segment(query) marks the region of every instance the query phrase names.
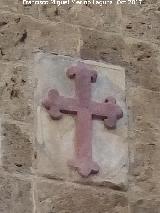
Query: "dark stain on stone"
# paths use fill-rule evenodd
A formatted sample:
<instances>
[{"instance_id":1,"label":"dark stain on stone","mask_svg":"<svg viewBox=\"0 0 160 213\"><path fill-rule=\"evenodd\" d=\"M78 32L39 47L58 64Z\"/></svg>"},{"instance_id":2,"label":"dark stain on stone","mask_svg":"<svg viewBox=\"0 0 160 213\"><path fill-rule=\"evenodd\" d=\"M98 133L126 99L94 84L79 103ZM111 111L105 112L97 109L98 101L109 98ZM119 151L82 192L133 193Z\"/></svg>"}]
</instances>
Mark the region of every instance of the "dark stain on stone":
<instances>
[{"instance_id":1,"label":"dark stain on stone","mask_svg":"<svg viewBox=\"0 0 160 213\"><path fill-rule=\"evenodd\" d=\"M137 48L141 50L143 50L143 48L142 44L137 44Z\"/></svg>"},{"instance_id":2,"label":"dark stain on stone","mask_svg":"<svg viewBox=\"0 0 160 213\"><path fill-rule=\"evenodd\" d=\"M21 82L23 84L27 83L26 82L26 80L22 79Z\"/></svg>"},{"instance_id":3,"label":"dark stain on stone","mask_svg":"<svg viewBox=\"0 0 160 213\"><path fill-rule=\"evenodd\" d=\"M3 52L2 48L0 48L0 53L3 57L5 55L4 50Z\"/></svg>"},{"instance_id":4,"label":"dark stain on stone","mask_svg":"<svg viewBox=\"0 0 160 213\"><path fill-rule=\"evenodd\" d=\"M130 22L126 27L126 29L132 29L132 24Z\"/></svg>"},{"instance_id":5,"label":"dark stain on stone","mask_svg":"<svg viewBox=\"0 0 160 213\"><path fill-rule=\"evenodd\" d=\"M11 81L15 83L16 81L16 79L12 77L11 80Z\"/></svg>"},{"instance_id":6,"label":"dark stain on stone","mask_svg":"<svg viewBox=\"0 0 160 213\"><path fill-rule=\"evenodd\" d=\"M18 98L19 94L19 91L15 89L12 89L10 93L10 99L17 98Z\"/></svg>"},{"instance_id":7,"label":"dark stain on stone","mask_svg":"<svg viewBox=\"0 0 160 213\"><path fill-rule=\"evenodd\" d=\"M0 27L8 24L7 22L3 21L1 22L0 23Z\"/></svg>"},{"instance_id":8,"label":"dark stain on stone","mask_svg":"<svg viewBox=\"0 0 160 213\"><path fill-rule=\"evenodd\" d=\"M22 167L22 164L16 163L15 165L18 167Z\"/></svg>"},{"instance_id":9,"label":"dark stain on stone","mask_svg":"<svg viewBox=\"0 0 160 213\"><path fill-rule=\"evenodd\" d=\"M140 61L151 58L151 55L142 55L138 57L137 60L138 61Z\"/></svg>"},{"instance_id":10,"label":"dark stain on stone","mask_svg":"<svg viewBox=\"0 0 160 213\"><path fill-rule=\"evenodd\" d=\"M34 152L34 158L37 159L37 152Z\"/></svg>"},{"instance_id":11,"label":"dark stain on stone","mask_svg":"<svg viewBox=\"0 0 160 213\"><path fill-rule=\"evenodd\" d=\"M22 36L19 41L20 42L24 43L27 37L27 31L25 30L23 34L22 35Z\"/></svg>"},{"instance_id":12,"label":"dark stain on stone","mask_svg":"<svg viewBox=\"0 0 160 213\"><path fill-rule=\"evenodd\" d=\"M56 10L54 12L55 16L61 15L60 14L60 13L57 7Z\"/></svg>"},{"instance_id":13,"label":"dark stain on stone","mask_svg":"<svg viewBox=\"0 0 160 213\"><path fill-rule=\"evenodd\" d=\"M17 23L19 23L21 19L22 18L16 18L15 21Z\"/></svg>"}]
</instances>

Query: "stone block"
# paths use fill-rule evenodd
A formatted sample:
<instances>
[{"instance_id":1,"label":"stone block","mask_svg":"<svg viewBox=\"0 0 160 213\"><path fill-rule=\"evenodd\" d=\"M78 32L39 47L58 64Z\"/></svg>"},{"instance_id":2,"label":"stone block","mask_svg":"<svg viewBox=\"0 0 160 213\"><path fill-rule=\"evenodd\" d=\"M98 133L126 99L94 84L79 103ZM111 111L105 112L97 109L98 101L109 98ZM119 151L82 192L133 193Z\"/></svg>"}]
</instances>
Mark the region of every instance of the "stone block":
<instances>
[{"instance_id":1,"label":"stone block","mask_svg":"<svg viewBox=\"0 0 160 213\"><path fill-rule=\"evenodd\" d=\"M1 31L0 36L0 41L1 45L0 50L0 59L7 61L15 61L33 59L33 52L40 50L53 52L56 54L61 54L65 55L78 56L80 51L80 44L81 46L80 38L79 27L70 25L66 25L65 23L61 23L47 22L39 20L33 19L32 17L19 14L13 14L2 12L0 14L0 22L2 21Z\"/></svg>"},{"instance_id":2,"label":"stone block","mask_svg":"<svg viewBox=\"0 0 160 213\"><path fill-rule=\"evenodd\" d=\"M150 1L142 1L142 5L137 4L136 6L132 5L126 5L122 6L122 29L126 36L132 37L144 40L147 40L157 44L160 44L160 38L159 19L160 14L159 11L159 5L160 5L158 1L152 1L148 0Z\"/></svg>"},{"instance_id":3,"label":"stone block","mask_svg":"<svg viewBox=\"0 0 160 213\"><path fill-rule=\"evenodd\" d=\"M21 212L28 213L32 213L33 211L33 205L31 189L31 184L29 181L23 180L18 179L18 178L5 175L2 174L4 173L1 173L0 178L0 187L1 191L0 198L0 212L3 213L23 213Z\"/></svg>"},{"instance_id":4,"label":"stone block","mask_svg":"<svg viewBox=\"0 0 160 213\"><path fill-rule=\"evenodd\" d=\"M33 152L32 141L33 143L32 127L23 125L9 121L5 119L1 119L1 135L2 133L1 140L1 166L6 170L10 172L30 173L32 164Z\"/></svg>"},{"instance_id":5,"label":"stone block","mask_svg":"<svg viewBox=\"0 0 160 213\"><path fill-rule=\"evenodd\" d=\"M128 202L127 198L124 194L117 191L106 189L92 187L69 183L66 182L64 183L56 181L45 182L47 181L42 181L35 184L37 195L37 213L47 213L51 212L60 213L86 213L90 212L95 213L128 213Z\"/></svg>"},{"instance_id":6,"label":"stone block","mask_svg":"<svg viewBox=\"0 0 160 213\"><path fill-rule=\"evenodd\" d=\"M3 11L4 12L0 12L0 24L1 22L0 31L0 44L1 42L0 51L0 59L9 60L17 60L15 61L25 58L27 54L27 50L25 48L25 43L27 38L27 34L26 27L24 24L22 27L21 17L20 15L8 13Z\"/></svg>"},{"instance_id":7,"label":"stone block","mask_svg":"<svg viewBox=\"0 0 160 213\"><path fill-rule=\"evenodd\" d=\"M33 45L41 50L46 51L52 52L56 54L59 54L73 56L78 56L80 51L80 47L81 45L79 28L78 26L68 25L64 23L50 23L46 24L45 22L41 24L39 24L36 28L36 23L34 23L35 28L33 27L31 31L31 41L30 45ZM35 33L37 34L37 38L34 37Z\"/></svg>"},{"instance_id":8,"label":"stone block","mask_svg":"<svg viewBox=\"0 0 160 213\"><path fill-rule=\"evenodd\" d=\"M16 64L11 62L9 63L5 63L1 62L0 74L1 76L2 81L0 83L0 92L1 95L0 100L0 112L8 117L12 119L29 123L32 122L33 116L33 90L32 73L30 72L28 67L22 63Z\"/></svg>"},{"instance_id":9,"label":"stone block","mask_svg":"<svg viewBox=\"0 0 160 213\"><path fill-rule=\"evenodd\" d=\"M118 188L125 190L127 186L128 158L127 131L127 113L125 101L125 74L123 68L87 60L85 62L98 72L98 80L92 87L92 98L99 102L103 102L107 96L113 96L117 99L117 103L121 106L124 112L124 118L118 121L117 129L109 131L104 127L103 121L93 120L93 158L97 161L101 168L100 173L96 176L92 176L88 178L82 178L75 172L69 169L66 162L73 156L74 150L74 139L75 125L74 118L69 115L64 115L62 120L53 121L41 106L41 100L47 93L48 89L53 88L58 90L60 94L69 97L73 97L75 92L74 81L69 80L66 76L65 69L78 60L69 57L57 56L46 54L40 54L36 57L35 64L35 76L37 84L37 88L35 90L35 98L37 127L36 140L37 159L35 163L36 172L41 175L51 178L55 178L78 182L88 183L92 184L93 183Z\"/></svg>"},{"instance_id":10,"label":"stone block","mask_svg":"<svg viewBox=\"0 0 160 213\"><path fill-rule=\"evenodd\" d=\"M139 40L139 41L135 39L131 38L124 38L120 35L112 33L105 33L98 32L91 30L85 29L81 29L81 35L82 43L80 51L81 58L85 59L89 59L98 61L102 61L125 67L126 73L127 85L134 86L141 86L147 89L150 89L155 91L159 91L160 86L159 63L159 47L150 43ZM150 78L150 81L147 79Z\"/></svg>"},{"instance_id":11,"label":"stone block","mask_svg":"<svg viewBox=\"0 0 160 213\"><path fill-rule=\"evenodd\" d=\"M142 87L139 87L135 88L130 88L127 93L128 97L127 99L129 108L130 108L130 114L132 123L131 124L131 130L134 131L134 135L136 136L136 142L148 144L151 143L155 143L155 145L159 145L158 138L159 138L157 133L160 123L160 108L159 110L160 99L159 92L155 92L150 90L143 89Z\"/></svg>"},{"instance_id":12,"label":"stone block","mask_svg":"<svg viewBox=\"0 0 160 213\"><path fill-rule=\"evenodd\" d=\"M82 43L80 51L80 55L82 59L99 60L101 60L107 63L111 63L115 65L122 65L123 60L122 55L123 57L123 52L125 48L125 43L123 39L120 35L113 33L104 33L86 29L80 28L81 30L81 37Z\"/></svg>"},{"instance_id":13,"label":"stone block","mask_svg":"<svg viewBox=\"0 0 160 213\"><path fill-rule=\"evenodd\" d=\"M0 0L0 6L1 4L0 10L3 11L7 11L16 12L17 10L17 6L18 0L13 1L11 0L5 0L7 1Z\"/></svg>"},{"instance_id":14,"label":"stone block","mask_svg":"<svg viewBox=\"0 0 160 213\"><path fill-rule=\"evenodd\" d=\"M38 9L39 5L33 3L30 5L31 4L25 5L27 4L23 4L23 0L18 0L17 7L17 12L25 15L31 16L35 18L39 18L39 11Z\"/></svg>"},{"instance_id":15,"label":"stone block","mask_svg":"<svg viewBox=\"0 0 160 213\"><path fill-rule=\"evenodd\" d=\"M150 89L155 91L159 91L160 86L159 61L159 56L160 52L159 51L159 47L150 43L145 42L136 40L131 38L127 38L126 40L125 38L125 48L123 52L123 60L125 63L126 71L128 80L129 80L136 85L133 86L141 86L147 89Z\"/></svg>"},{"instance_id":16,"label":"stone block","mask_svg":"<svg viewBox=\"0 0 160 213\"><path fill-rule=\"evenodd\" d=\"M56 6L58 5L52 5L54 4L40 6L40 19L46 19L52 21L69 23L70 24L78 25L84 27L91 28L97 30L105 31L110 32L119 32L120 30L120 23L121 21L119 16L120 14L120 9L118 5L114 4L109 4L106 6L101 6L94 4L90 4L86 5L83 0L82 2L84 2L81 4L71 3L71 1L69 5L62 5L58 7Z\"/></svg>"},{"instance_id":17,"label":"stone block","mask_svg":"<svg viewBox=\"0 0 160 213\"><path fill-rule=\"evenodd\" d=\"M131 157L130 162L131 174L133 175L131 195L132 193L134 198L134 196L141 196L145 194L155 195L160 196L159 190L156 189L160 187L159 185L160 171L159 173L160 159L159 154L160 150L159 139L160 133L159 135L160 117L160 111L159 107L160 103L160 97L159 92L155 92L137 87L139 88L133 88L129 89L128 93L128 97L129 115L129 121L130 149Z\"/></svg>"},{"instance_id":18,"label":"stone block","mask_svg":"<svg viewBox=\"0 0 160 213\"><path fill-rule=\"evenodd\" d=\"M159 213L160 211L160 204L159 200L153 199L153 198L151 199L140 199L136 202L135 203L131 203L131 213Z\"/></svg>"}]
</instances>

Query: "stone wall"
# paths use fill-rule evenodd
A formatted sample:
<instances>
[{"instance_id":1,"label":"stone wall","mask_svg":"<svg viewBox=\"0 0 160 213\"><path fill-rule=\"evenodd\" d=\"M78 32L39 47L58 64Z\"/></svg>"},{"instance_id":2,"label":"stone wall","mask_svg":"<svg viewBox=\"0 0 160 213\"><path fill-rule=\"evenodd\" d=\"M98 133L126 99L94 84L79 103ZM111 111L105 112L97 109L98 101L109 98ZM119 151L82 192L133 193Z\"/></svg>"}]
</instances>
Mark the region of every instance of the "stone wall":
<instances>
[{"instance_id":1,"label":"stone wall","mask_svg":"<svg viewBox=\"0 0 160 213\"><path fill-rule=\"evenodd\" d=\"M0 0L0 74L1 78L0 87L1 134L0 189L0 213L89 213L160 213L160 154L159 134L160 116L160 68L159 64L160 54L159 50L160 44L160 3L156 0L144 0L142 5L114 5L100 7L93 5L73 5L57 7L52 5L43 6L37 5L23 6L21 0ZM127 191L91 185L84 185L35 175L33 168L33 163L37 158L37 153L34 147L35 134L34 129L34 79L31 67L35 53L40 51L88 59L119 65L126 68L126 97L129 115L129 129L128 136L130 156L129 185Z\"/></svg>"}]
</instances>

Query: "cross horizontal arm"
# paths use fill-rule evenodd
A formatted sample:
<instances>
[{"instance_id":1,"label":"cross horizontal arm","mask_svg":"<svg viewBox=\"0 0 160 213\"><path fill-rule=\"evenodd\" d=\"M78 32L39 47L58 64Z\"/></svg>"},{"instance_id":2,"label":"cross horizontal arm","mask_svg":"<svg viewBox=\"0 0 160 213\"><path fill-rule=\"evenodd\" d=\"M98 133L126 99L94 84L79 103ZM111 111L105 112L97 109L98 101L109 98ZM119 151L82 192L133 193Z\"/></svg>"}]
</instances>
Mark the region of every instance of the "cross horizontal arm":
<instances>
[{"instance_id":1,"label":"cross horizontal arm","mask_svg":"<svg viewBox=\"0 0 160 213\"><path fill-rule=\"evenodd\" d=\"M68 114L68 113L71 114L76 114L78 110L78 100L74 98L66 98L62 96L60 96L59 99L58 107L61 112Z\"/></svg>"},{"instance_id":2,"label":"cross horizontal arm","mask_svg":"<svg viewBox=\"0 0 160 213\"><path fill-rule=\"evenodd\" d=\"M104 119L107 118L108 114L111 112L112 108L111 104L104 103L92 102L90 107L91 111L91 112L94 118L95 117L100 119Z\"/></svg>"},{"instance_id":3,"label":"cross horizontal arm","mask_svg":"<svg viewBox=\"0 0 160 213\"><path fill-rule=\"evenodd\" d=\"M62 113L71 114L76 114L76 113L78 110L78 101L75 97L75 99L71 98L66 98L62 96L60 96L57 90L56 90L53 89L48 92L48 96L47 97L43 99L42 104L45 107L49 114L52 118L53 119L60 119L62 117Z\"/></svg>"},{"instance_id":4,"label":"cross horizontal arm","mask_svg":"<svg viewBox=\"0 0 160 213\"><path fill-rule=\"evenodd\" d=\"M91 110L93 117L101 119L104 119L114 116L118 119L122 117L123 113L121 108L115 103L111 101L110 101L106 103L104 103L92 102L90 107L91 109Z\"/></svg>"}]
</instances>

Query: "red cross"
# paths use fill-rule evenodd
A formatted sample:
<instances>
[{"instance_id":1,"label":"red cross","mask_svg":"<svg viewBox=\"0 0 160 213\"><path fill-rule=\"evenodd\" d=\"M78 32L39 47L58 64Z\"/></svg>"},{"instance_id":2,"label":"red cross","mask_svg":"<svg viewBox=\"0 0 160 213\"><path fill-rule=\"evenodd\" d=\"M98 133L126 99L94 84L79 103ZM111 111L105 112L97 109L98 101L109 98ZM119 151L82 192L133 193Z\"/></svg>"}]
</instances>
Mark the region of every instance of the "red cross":
<instances>
[{"instance_id":1,"label":"red cross","mask_svg":"<svg viewBox=\"0 0 160 213\"><path fill-rule=\"evenodd\" d=\"M104 120L104 125L108 128L115 128L117 119L122 119L123 113L120 107L116 104L116 100L112 97L107 97L104 103L99 103L91 100L91 81L92 83L96 82L97 76L97 72L89 69L84 63L78 62L77 66L73 66L67 70L67 75L70 79L74 78L75 82L76 98L67 98L59 95L58 91L53 89L48 92L48 96L42 101L42 104L46 109L52 119L59 119L62 117L62 113L71 114L76 114L76 122L75 145L75 154L74 159L69 162L69 166L75 168L81 176L86 177L92 174L98 173L99 169L98 165L92 158L92 119L94 118Z\"/></svg>"}]
</instances>

